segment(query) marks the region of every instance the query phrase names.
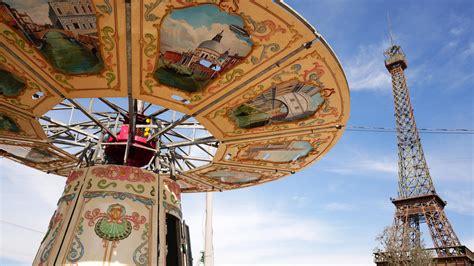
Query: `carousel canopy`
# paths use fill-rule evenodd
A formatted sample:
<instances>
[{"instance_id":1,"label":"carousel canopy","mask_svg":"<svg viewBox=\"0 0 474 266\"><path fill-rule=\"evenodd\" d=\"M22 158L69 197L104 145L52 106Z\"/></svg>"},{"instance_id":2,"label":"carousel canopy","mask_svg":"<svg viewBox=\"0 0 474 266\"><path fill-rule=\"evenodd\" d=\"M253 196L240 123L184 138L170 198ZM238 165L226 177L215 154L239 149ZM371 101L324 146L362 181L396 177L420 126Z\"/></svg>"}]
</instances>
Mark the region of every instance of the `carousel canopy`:
<instances>
[{"instance_id":1,"label":"carousel canopy","mask_svg":"<svg viewBox=\"0 0 474 266\"><path fill-rule=\"evenodd\" d=\"M40 170L66 176L73 167L94 164L133 164L165 174L173 174L184 192L192 192L233 189L259 184L281 178L307 167L329 151L341 136L349 114L349 90L343 70L333 51L320 34L283 2L268 0L231 1L217 0L210 1L104 0L36 1L0 0L0 151L3 156Z\"/></svg>"}]
</instances>

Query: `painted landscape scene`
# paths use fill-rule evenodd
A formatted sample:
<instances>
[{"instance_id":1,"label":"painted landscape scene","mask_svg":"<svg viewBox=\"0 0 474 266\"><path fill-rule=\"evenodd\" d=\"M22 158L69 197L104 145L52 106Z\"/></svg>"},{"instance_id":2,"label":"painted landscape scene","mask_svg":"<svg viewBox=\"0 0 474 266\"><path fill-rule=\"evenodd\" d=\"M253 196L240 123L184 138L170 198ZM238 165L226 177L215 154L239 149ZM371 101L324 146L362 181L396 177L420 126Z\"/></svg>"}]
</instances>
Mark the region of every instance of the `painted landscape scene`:
<instances>
[{"instance_id":1,"label":"painted landscape scene","mask_svg":"<svg viewBox=\"0 0 474 266\"><path fill-rule=\"evenodd\" d=\"M196 92L201 90L222 73L232 68L244 59L251 52L252 44L248 34L244 29L243 19L238 16L229 14L220 10L217 6L209 4L174 10L164 18L160 35L160 54L154 76L161 83L188 92Z\"/></svg>"},{"instance_id":2,"label":"painted landscape scene","mask_svg":"<svg viewBox=\"0 0 474 266\"><path fill-rule=\"evenodd\" d=\"M324 98L320 95L320 89L316 87L296 81L292 81L277 85L268 90L254 99L247 102L231 111L231 115L239 128L253 128L275 123L290 122L306 118L314 114L324 102Z\"/></svg>"},{"instance_id":3,"label":"painted landscape scene","mask_svg":"<svg viewBox=\"0 0 474 266\"><path fill-rule=\"evenodd\" d=\"M0 130L3 130L12 132L16 133L20 132L20 128L19 127L11 118L6 115L2 113L0 113Z\"/></svg>"},{"instance_id":4,"label":"painted landscape scene","mask_svg":"<svg viewBox=\"0 0 474 266\"><path fill-rule=\"evenodd\" d=\"M24 81L15 75L11 73L0 68L0 94L1 96L10 97L15 97L17 96L25 89L26 85Z\"/></svg>"},{"instance_id":5,"label":"painted landscape scene","mask_svg":"<svg viewBox=\"0 0 474 266\"><path fill-rule=\"evenodd\" d=\"M227 170L216 170L205 174L205 176L210 177L222 182L227 183L242 183L254 181L259 179L260 175L256 173L252 173L242 172Z\"/></svg>"},{"instance_id":6,"label":"painted landscape scene","mask_svg":"<svg viewBox=\"0 0 474 266\"><path fill-rule=\"evenodd\" d=\"M91 0L76 1L72 0L39 0L35 2L35 7L31 9L31 2L18 0L0 0L0 20L20 34L28 42L37 48L54 68L66 74L72 75L87 74L97 74L105 68L100 53L95 11Z\"/></svg>"},{"instance_id":7,"label":"painted landscape scene","mask_svg":"<svg viewBox=\"0 0 474 266\"><path fill-rule=\"evenodd\" d=\"M306 141L290 141L292 142L280 143L275 143L260 145L254 145L248 148L242 155L239 159L248 159L252 160L273 162L280 163L286 163L295 161L299 159L308 155L313 149L312 145Z\"/></svg>"},{"instance_id":8,"label":"painted landscape scene","mask_svg":"<svg viewBox=\"0 0 474 266\"><path fill-rule=\"evenodd\" d=\"M46 150L44 150L34 147L20 147L12 145L0 144L0 149L1 149L9 153L18 158L24 159L31 162L38 163L50 163L61 159L57 156L52 154Z\"/></svg>"}]
</instances>

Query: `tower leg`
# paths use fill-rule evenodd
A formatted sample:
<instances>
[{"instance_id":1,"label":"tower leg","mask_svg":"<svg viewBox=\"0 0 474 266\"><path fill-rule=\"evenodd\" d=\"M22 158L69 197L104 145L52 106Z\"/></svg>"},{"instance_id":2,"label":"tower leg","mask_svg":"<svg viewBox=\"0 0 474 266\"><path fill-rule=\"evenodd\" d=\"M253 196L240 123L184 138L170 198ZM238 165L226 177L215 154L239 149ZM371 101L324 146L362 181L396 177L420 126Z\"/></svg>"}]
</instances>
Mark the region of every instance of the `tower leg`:
<instances>
[{"instance_id":1,"label":"tower leg","mask_svg":"<svg viewBox=\"0 0 474 266\"><path fill-rule=\"evenodd\" d=\"M437 255L441 257L448 256L457 256L462 255L458 249L454 248L455 247L461 246L460 242L450 224L444 211L442 206L441 206L435 202L430 202L431 207L432 211L426 211L424 214L433 242L437 252Z\"/></svg>"}]
</instances>

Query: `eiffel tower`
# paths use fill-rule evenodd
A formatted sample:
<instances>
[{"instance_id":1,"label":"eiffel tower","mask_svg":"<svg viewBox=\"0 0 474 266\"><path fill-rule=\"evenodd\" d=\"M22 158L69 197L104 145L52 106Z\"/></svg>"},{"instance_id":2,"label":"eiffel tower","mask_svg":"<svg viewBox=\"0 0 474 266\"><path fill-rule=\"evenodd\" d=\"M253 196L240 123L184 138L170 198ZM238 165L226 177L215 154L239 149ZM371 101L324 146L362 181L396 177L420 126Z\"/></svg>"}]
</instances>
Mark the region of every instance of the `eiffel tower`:
<instances>
[{"instance_id":1,"label":"eiffel tower","mask_svg":"<svg viewBox=\"0 0 474 266\"><path fill-rule=\"evenodd\" d=\"M400 46L392 44L385 52L385 65L392 77L392 83L395 109L399 162L398 198L391 201L396 207L390 238L400 251L407 251L411 247L420 246L420 224L425 223L428 227L434 247L430 249L436 255L433 261L433 265L474 265L474 255L467 247L462 246L451 225L444 211L446 204L436 192L425 158L415 120L404 73L407 66L405 55ZM376 265L388 265L380 254L376 254ZM408 260L405 265L411 265Z\"/></svg>"}]
</instances>

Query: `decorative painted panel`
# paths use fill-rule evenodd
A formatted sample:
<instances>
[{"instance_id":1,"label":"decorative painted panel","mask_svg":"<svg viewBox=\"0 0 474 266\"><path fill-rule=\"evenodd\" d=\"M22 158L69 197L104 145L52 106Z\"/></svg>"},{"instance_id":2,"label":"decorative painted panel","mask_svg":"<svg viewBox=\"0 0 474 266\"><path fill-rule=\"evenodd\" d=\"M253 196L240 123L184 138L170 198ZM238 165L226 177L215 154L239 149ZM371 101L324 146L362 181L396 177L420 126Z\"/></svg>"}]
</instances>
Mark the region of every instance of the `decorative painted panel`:
<instances>
[{"instance_id":1,"label":"decorative painted panel","mask_svg":"<svg viewBox=\"0 0 474 266\"><path fill-rule=\"evenodd\" d=\"M51 265L55 265L56 255L61 247L61 243L68 226L70 218L74 211L74 206L78 198L87 170L73 170L70 174L66 182L66 185L63 193L57 204L57 209L54 213L50 221L46 234L41 242L38 252L32 265L41 265L46 266Z\"/></svg>"},{"instance_id":2,"label":"decorative painted panel","mask_svg":"<svg viewBox=\"0 0 474 266\"><path fill-rule=\"evenodd\" d=\"M28 142L46 142L46 136L38 121L34 119L16 111L7 108L6 106L0 105L0 139L22 139Z\"/></svg>"},{"instance_id":3,"label":"decorative painted panel","mask_svg":"<svg viewBox=\"0 0 474 266\"><path fill-rule=\"evenodd\" d=\"M63 94L69 97L78 97L117 96L126 94L126 63L122 62L126 57L125 38L118 38L125 35L125 13L122 1L97 0L71 1L38 1L35 6L35 13L31 8L31 3L18 0L5 0L0 5L2 12L0 19L0 51L6 53L14 53L17 58L25 62L27 68L32 68L51 86L59 90Z\"/></svg>"},{"instance_id":4,"label":"decorative painted panel","mask_svg":"<svg viewBox=\"0 0 474 266\"><path fill-rule=\"evenodd\" d=\"M220 150L214 160L217 163L232 164L238 166L246 165L294 172L300 170L321 157L336 143L339 133L337 129L329 131L319 131L276 137L269 137L262 139L226 143L219 148Z\"/></svg>"},{"instance_id":5,"label":"decorative painted panel","mask_svg":"<svg viewBox=\"0 0 474 266\"><path fill-rule=\"evenodd\" d=\"M70 224L72 230L68 231L62 248L58 257L58 262L68 265L86 263L117 263L129 265L156 265L157 259L158 209L158 198L159 180L156 174L135 167L107 165L87 168L88 172L85 182L80 194L80 198Z\"/></svg>"},{"instance_id":6,"label":"decorative painted panel","mask_svg":"<svg viewBox=\"0 0 474 266\"><path fill-rule=\"evenodd\" d=\"M160 178L163 180L162 193L163 206L166 212L170 213L177 217L181 219L182 218L181 205L181 187L177 182L165 177Z\"/></svg>"},{"instance_id":7,"label":"decorative painted panel","mask_svg":"<svg viewBox=\"0 0 474 266\"><path fill-rule=\"evenodd\" d=\"M278 179L291 173L290 172L255 167L244 167L233 165L217 164L213 163L212 165L207 166L196 169L187 173L182 178L185 180L196 179L208 186L207 190L209 191L233 189L256 185ZM193 192L193 189L186 189L182 192Z\"/></svg>"},{"instance_id":8,"label":"decorative painted panel","mask_svg":"<svg viewBox=\"0 0 474 266\"><path fill-rule=\"evenodd\" d=\"M169 1L141 0L132 2L135 6L133 16L140 18L133 28L139 35L140 46L135 46L134 52L140 60L134 84L138 83L139 91L135 91L135 95L139 98L177 110L184 113L192 113L206 106L211 102L234 90L241 83L257 75L262 71L306 43L315 39L314 30L289 13L284 4L270 0L252 1Z\"/></svg>"},{"instance_id":9,"label":"decorative painted panel","mask_svg":"<svg viewBox=\"0 0 474 266\"><path fill-rule=\"evenodd\" d=\"M49 89L41 82L26 68L18 64L18 63L10 54L0 51L0 87L1 91L0 96L0 104L7 106L30 115L38 116L43 114L61 101L61 98Z\"/></svg>"},{"instance_id":10,"label":"decorative painted panel","mask_svg":"<svg viewBox=\"0 0 474 266\"><path fill-rule=\"evenodd\" d=\"M281 65L278 72L262 76L254 82L233 95L218 103L197 117L216 137L226 140L248 138L254 138L258 136L281 134L309 129L335 127L346 124L349 104L346 100L349 96L346 82L341 82L341 73L331 69L340 67L331 55L328 49L318 41L310 48L302 51Z\"/></svg>"},{"instance_id":11,"label":"decorative painted panel","mask_svg":"<svg viewBox=\"0 0 474 266\"><path fill-rule=\"evenodd\" d=\"M76 157L70 155L55 147L54 146L42 143L31 143L13 140L0 139L0 149L3 156L23 164L46 172L57 173L58 169L71 168L75 165L77 160Z\"/></svg>"}]
</instances>

